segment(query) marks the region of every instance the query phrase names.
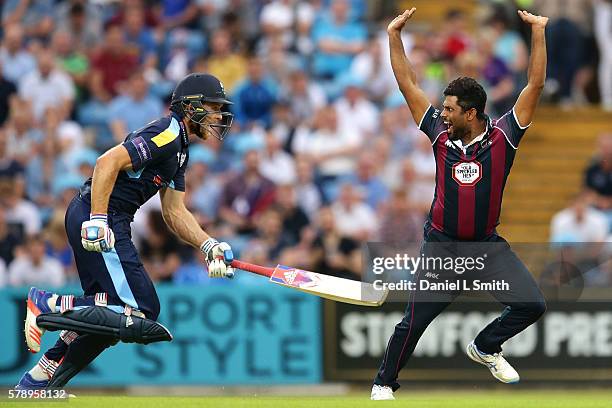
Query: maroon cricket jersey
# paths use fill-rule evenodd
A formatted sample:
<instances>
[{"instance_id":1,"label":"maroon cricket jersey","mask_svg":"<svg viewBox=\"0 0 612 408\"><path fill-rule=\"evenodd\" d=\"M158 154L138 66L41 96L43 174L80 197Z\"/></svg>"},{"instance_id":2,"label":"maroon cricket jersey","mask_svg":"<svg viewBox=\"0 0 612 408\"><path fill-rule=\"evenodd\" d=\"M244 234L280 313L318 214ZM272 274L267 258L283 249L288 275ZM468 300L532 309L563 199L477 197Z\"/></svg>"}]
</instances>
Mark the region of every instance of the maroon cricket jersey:
<instances>
[{"instance_id":1,"label":"maroon cricket jersey","mask_svg":"<svg viewBox=\"0 0 612 408\"><path fill-rule=\"evenodd\" d=\"M431 139L436 165L436 186L433 201L425 229L433 228L455 239L462 240L481 240L493 234L499 222L503 192L519 143L527 128L519 125L513 109L496 120L487 119L487 127L483 139L469 145L464 150L461 141L450 141L440 110L430 106L422 118L419 128Z\"/></svg>"}]
</instances>

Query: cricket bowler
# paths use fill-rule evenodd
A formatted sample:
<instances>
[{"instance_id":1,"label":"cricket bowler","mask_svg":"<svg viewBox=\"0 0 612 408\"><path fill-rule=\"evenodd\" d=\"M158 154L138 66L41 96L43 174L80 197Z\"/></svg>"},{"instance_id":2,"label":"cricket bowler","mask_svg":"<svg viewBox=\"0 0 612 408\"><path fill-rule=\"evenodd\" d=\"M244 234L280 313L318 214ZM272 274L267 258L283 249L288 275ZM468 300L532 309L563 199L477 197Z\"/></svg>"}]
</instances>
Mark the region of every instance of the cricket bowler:
<instances>
[{"instance_id":1,"label":"cricket bowler","mask_svg":"<svg viewBox=\"0 0 612 408\"><path fill-rule=\"evenodd\" d=\"M65 227L74 256L84 296L58 295L31 287L28 295L25 328L26 344L33 353L39 352L41 337L45 331L37 323L37 317L47 317L62 330L56 344L44 353L39 362L19 380L18 389L33 389L63 386L107 348L120 340L141 343L172 339L168 331L156 321L160 312L159 300L152 282L142 264L131 238L130 224L137 209L159 191L161 199L163 218L175 235L205 253L209 277L232 277L234 272L230 264L233 259L231 247L225 242L220 243L205 232L184 204L185 186L185 171L188 162L190 141L197 137L205 140L212 135L222 140L230 129L233 119L222 83L211 74L192 73L179 82L172 96L169 115L152 122L128 135L123 143L111 148L98 158L92 178L86 181L68 207L65 216Z\"/></svg>"},{"instance_id":2,"label":"cricket bowler","mask_svg":"<svg viewBox=\"0 0 612 408\"><path fill-rule=\"evenodd\" d=\"M467 354L469 358L487 367L495 378L504 383L517 383L520 376L502 355L502 344L535 322L546 310L545 300L532 276L520 259L514 254L505 240L496 233L501 207L503 190L519 144L531 122L545 81L547 59L546 55L545 30L548 18L518 11L522 20L531 26L531 53L528 71L528 83L519 96L513 108L497 120L491 120L484 112L487 96L482 86L472 78L461 77L450 82L444 92L445 97L441 111L432 107L425 94L418 86L416 76L405 54L400 32L417 8L412 8L395 18L388 26L391 64L398 84L419 127L431 140L436 163L436 186L432 206L425 224L423 250L426 255L437 244L450 242L458 248L457 242L495 243L503 249L487 259L487 276L508 282L511 290L491 294L506 307L503 313L482 330L467 347ZM371 400L394 400L393 392L399 388L398 374L412 354L420 337L427 327L459 293L454 293L443 301L422 301L418 292L410 292L404 318L395 328L388 344L371 392ZM420 270L415 275L418 281Z\"/></svg>"}]
</instances>

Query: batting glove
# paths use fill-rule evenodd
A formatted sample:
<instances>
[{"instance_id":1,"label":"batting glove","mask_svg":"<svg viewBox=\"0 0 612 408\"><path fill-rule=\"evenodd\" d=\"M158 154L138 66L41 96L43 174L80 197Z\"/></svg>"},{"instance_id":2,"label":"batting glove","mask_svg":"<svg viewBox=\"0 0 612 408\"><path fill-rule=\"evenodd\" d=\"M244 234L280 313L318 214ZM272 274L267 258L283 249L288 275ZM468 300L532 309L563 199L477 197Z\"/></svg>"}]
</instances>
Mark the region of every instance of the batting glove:
<instances>
[{"instance_id":1,"label":"batting glove","mask_svg":"<svg viewBox=\"0 0 612 408\"><path fill-rule=\"evenodd\" d=\"M233 278L234 274L234 268L230 266L232 261L235 259L231 248L229 244L225 242L220 243L213 238L208 238L200 247L201 251L204 253L208 269L208 276L212 278L217 278L222 277Z\"/></svg>"},{"instance_id":2,"label":"batting glove","mask_svg":"<svg viewBox=\"0 0 612 408\"><path fill-rule=\"evenodd\" d=\"M114 234L108 225L106 214L90 214L90 221L83 221L81 229L82 245L87 251L104 252L108 252L113 249L115 242Z\"/></svg>"}]
</instances>

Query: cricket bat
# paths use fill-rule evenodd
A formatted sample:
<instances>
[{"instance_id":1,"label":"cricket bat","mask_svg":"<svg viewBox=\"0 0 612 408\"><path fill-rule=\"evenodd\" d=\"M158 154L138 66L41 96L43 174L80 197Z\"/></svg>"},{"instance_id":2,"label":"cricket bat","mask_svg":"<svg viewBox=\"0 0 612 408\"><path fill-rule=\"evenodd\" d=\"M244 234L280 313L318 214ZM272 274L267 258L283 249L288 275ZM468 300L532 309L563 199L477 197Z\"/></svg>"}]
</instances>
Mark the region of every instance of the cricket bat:
<instances>
[{"instance_id":1,"label":"cricket bat","mask_svg":"<svg viewBox=\"0 0 612 408\"><path fill-rule=\"evenodd\" d=\"M376 307L383 304L388 294L388 290L376 290L372 284L303 270L282 265L279 265L275 268L261 266L237 260L231 262L232 267L268 277L270 282L298 290L321 297L336 301L359 305Z\"/></svg>"}]
</instances>

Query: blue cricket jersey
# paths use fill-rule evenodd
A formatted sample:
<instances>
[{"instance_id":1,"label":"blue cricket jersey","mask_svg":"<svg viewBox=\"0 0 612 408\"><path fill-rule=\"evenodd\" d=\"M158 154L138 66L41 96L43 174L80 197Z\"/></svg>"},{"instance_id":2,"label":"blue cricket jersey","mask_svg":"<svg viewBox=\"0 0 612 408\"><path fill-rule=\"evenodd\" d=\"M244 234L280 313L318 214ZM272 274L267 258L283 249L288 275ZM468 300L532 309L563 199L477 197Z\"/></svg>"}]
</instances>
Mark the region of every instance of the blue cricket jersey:
<instances>
[{"instance_id":1,"label":"blue cricket jersey","mask_svg":"<svg viewBox=\"0 0 612 408\"><path fill-rule=\"evenodd\" d=\"M115 212L132 216L138 208L152 197L162 188L167 187L180 191L185 191L185 171L189 156L188 152L189 140L184 124L174 112L168 116L158 119L129 134L122 144L127 150L131 159L132 170L126 171L120 171L111 194L109 202L109 213ZM85 182L80 194L88 203L91 199L90 189L91 178Z\"/></svg>"}]
</instances>

